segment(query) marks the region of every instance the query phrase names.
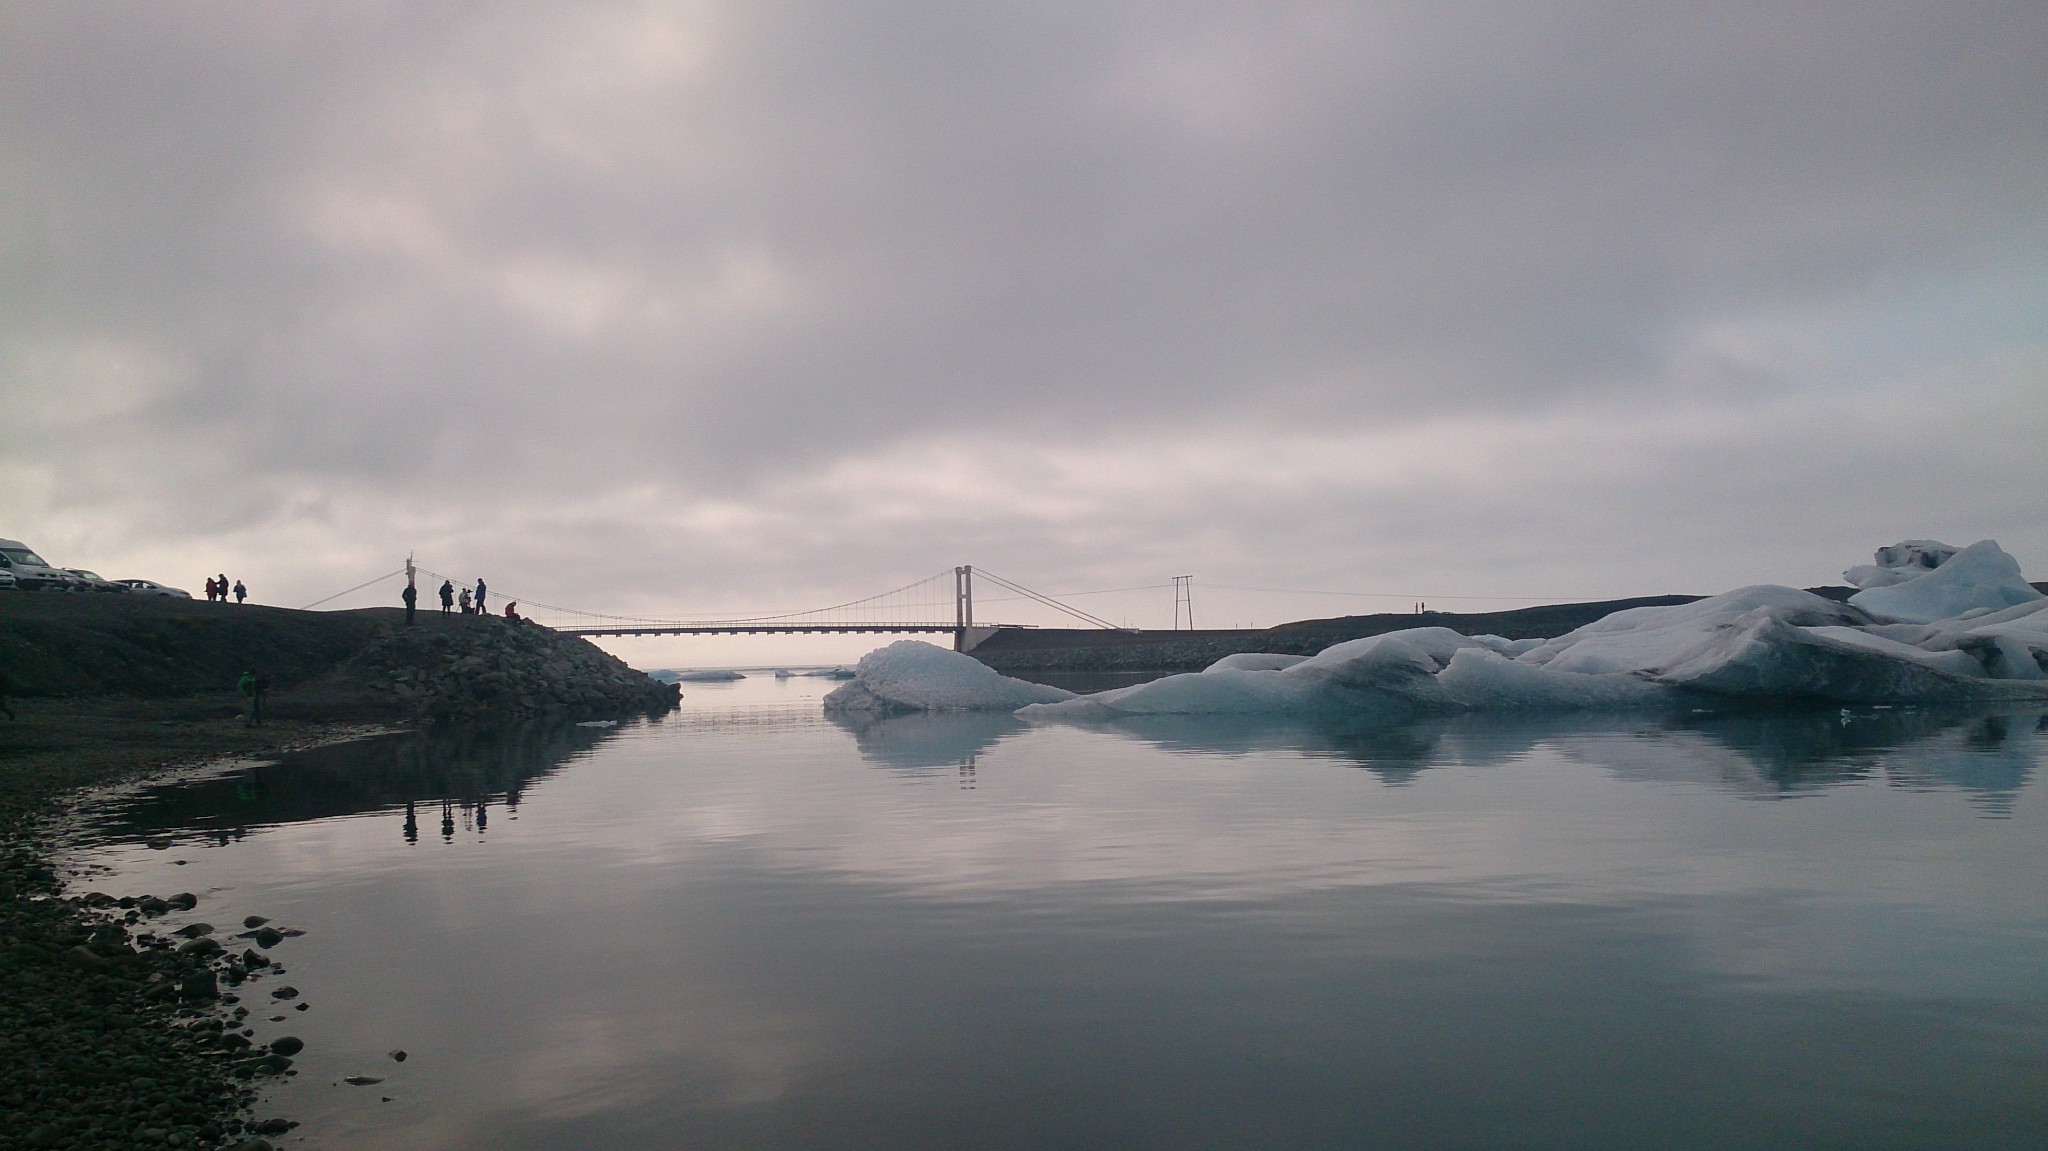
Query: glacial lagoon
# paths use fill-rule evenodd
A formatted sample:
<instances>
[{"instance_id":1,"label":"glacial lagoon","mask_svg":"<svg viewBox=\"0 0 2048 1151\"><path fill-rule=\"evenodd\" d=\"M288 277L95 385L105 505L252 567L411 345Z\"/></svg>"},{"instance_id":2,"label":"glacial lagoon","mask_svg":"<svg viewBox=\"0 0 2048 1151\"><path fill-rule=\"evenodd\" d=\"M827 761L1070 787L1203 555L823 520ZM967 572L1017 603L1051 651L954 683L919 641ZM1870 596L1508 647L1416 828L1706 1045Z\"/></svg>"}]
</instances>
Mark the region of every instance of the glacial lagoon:
<instances>
[{"instance_id":1,"label":"glacial lagoon","mask_svg":"<svg viewBox=\"0 0 2048 1151\"><path fill-rule=\"evenodd\" d=\"M141 788L89 809L67 858L77 891L198 893L200 907L155 929L259 915L298 931L270 952L288 969L237 988L259 1041L290 1033L307 1047L256 1113L302 1121L284 1144L342 1149L429 1148L2038 1148L2048 1135L2048 804L2040 790L2048 727L2042 708L1876 708L1452 718L1375 729L1160 716L1102 726L1035 724L997 713L832 719L819 706L832 681L764 678L690 686L682 710L658 722L386 737Z\"/></svg>"}]
</instances>

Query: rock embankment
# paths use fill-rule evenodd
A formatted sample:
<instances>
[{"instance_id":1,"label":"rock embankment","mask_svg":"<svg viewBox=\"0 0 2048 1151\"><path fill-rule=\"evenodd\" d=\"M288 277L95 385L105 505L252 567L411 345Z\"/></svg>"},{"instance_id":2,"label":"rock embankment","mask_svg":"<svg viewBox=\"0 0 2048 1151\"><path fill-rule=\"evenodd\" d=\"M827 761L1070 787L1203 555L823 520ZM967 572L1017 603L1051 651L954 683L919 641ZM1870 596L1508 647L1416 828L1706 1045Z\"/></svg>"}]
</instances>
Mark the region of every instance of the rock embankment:
<instances>
[{"instance_id":1,"label":"rock embankment","mask_svg":"<svg viewBox=\"0 0 2048 1151\"><path fill-rule=\"evenodd\" d=\"M438 721L534 717L548 715L588 718L670 711L681 697L678 685L659 682L577 637L565 636L537 625L494 618L458 619L452 625L397 628L354 657L335 673L340 684L357 686L375 701L377 709Z\"/></svg>"}]
</instances>

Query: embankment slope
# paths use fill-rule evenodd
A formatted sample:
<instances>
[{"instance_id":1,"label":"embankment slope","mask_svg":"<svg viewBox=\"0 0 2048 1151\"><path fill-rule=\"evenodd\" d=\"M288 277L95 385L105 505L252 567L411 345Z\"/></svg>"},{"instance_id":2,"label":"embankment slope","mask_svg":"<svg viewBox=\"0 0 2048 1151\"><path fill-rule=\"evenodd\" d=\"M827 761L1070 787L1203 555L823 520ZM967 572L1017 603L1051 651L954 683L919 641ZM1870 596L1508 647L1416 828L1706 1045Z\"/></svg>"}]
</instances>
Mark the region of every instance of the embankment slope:
<instances>
[{"instance_id":1,"label":"embankment slope","mask_svg":"<svg viewBox=\"0 0 2048 1151\"><path fill-rule=\"evenodd\" d=\"M579 719L668 710L678 697L673 686L660 684L583 640L524 621L421 613L409 628L399 608L325 612L123 596L13 593L0 595L0 664L19 698L121 697L154 702L170 717L203 717L242 706L234 687L245 670L264 673L272 685L265 712L280 719L351 720L483 720L551 715Z\"/></svg>"}]
</instances>

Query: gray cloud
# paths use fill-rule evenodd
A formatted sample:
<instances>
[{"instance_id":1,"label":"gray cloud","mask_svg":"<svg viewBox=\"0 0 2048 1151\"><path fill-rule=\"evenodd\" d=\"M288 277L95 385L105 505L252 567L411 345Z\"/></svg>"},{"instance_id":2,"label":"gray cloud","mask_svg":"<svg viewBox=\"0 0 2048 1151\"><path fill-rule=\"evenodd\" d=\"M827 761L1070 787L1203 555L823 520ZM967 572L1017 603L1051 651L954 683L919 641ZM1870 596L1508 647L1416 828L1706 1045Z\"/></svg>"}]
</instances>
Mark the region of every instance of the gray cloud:
<instances>
[{"instance_id":1,"label":"gray cloud","mask_svg":"<svg viewBox=\"0 0 2048 1151\"><path fill-rule=\"evenodd\" d=\"M980 556L1021 577L1117 587L1181 569L1359 585L1397 553L1441 591L1479 578L1624 592L1724 574L1732 540L1807 572L1813 547L1866 549L1900 534L1998 535L2037 572L2048 559L2048 522L2014 492L2042 490L2043 307L2048 307L2048 140L2039 131L2048 23L2037 2L1924 5L1005 5L25 5L0 28L0 477L8 529L101 566L164 562L206 548L310 598L405 547L522 573L536 532L599 561L596 571L530 568L535 595L769 606L842 598Z\"/></svg>"}]
</instances>

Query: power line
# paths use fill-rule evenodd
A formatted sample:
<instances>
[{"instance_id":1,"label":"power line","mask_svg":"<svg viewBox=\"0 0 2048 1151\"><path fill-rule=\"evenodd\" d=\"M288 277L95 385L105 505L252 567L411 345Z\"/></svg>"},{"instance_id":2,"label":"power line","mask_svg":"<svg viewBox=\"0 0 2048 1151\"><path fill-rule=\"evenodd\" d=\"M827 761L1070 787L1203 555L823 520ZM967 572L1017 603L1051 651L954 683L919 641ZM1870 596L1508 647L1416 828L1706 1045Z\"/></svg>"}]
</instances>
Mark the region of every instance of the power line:
<instances>
[{"instance_id":1,"label":"power line","mask_svg":"<svg viewBox=\"0 0 2048 1151\"><path fill-rule=\"evenodd\" d=\"M1207 588L1288 594L1367 598L1385 598L1431 600L1517 600L1563 602L1579 602L1572 597L1553 595L1451 595L1413 592L1403 593L1340 591L1206 583Z\"/></svg>"}]
</instances>

